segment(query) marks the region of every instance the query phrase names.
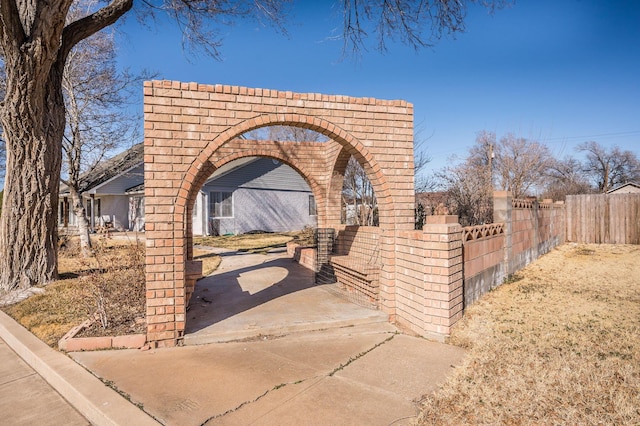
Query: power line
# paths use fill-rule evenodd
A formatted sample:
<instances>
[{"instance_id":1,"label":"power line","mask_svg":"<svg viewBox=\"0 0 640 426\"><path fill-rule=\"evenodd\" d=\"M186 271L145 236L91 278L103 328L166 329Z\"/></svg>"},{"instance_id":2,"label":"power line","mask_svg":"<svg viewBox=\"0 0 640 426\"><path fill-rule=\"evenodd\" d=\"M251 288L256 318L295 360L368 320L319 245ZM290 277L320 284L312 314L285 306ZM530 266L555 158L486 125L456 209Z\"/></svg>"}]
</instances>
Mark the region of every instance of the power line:
<instances>
[{"instance_id":1,"label":"power line","mask_svg":"<svg viewBox=\"0 0 640 426\"><path fill-rule=\"evenodd\" d=\"M546 138L545 140L549 141L556 140L579 139L586 139L600 137L626 136L631 136L636 134L640 135L640 130L633 130L635 131L617 132L606 133L578 136L566 136L560 137Z\"/></svg>"}]
</instances>

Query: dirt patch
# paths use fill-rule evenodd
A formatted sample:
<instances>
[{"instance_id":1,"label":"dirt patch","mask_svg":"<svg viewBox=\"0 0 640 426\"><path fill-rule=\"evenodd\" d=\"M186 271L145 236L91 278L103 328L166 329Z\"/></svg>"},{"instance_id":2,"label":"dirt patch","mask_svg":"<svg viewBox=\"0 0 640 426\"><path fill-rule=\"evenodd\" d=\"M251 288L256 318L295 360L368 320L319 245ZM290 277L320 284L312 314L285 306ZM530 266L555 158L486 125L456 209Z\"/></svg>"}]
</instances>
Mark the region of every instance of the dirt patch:
<instances>
[{"instance_id":1,"label":"dirt patch","mask_svg":"<svg viewBox=\"0 0 640 426\"><path fill-rule=\"evenodd\" d=\"M454 327L450 342L469 349L467 360L435 395L426 396L422 404L420 424L640 424L640 290L640 247L624 245L584 245L566 244L551 252L518 273L520 280L502 285L468 308L463 319Z\"/></svg>"}]
</instances>

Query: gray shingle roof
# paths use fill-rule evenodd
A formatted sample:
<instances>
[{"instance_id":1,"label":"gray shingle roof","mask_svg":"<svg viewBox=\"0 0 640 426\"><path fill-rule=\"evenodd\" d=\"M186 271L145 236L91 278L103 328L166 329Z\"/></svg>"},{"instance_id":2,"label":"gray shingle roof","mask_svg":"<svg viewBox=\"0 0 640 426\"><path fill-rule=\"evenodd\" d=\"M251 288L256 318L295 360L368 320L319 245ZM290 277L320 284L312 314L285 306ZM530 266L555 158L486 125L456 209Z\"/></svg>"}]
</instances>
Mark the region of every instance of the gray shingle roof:
<instances>
[{"instance_id":1,"label":"gray shingle roof","mask_svg":"<svg viewBox=\"0 0 640 426\"><path fill-rule=\"evenodd\" d=\"M143 162L144 156L144 147L143 143L138 143L127 150L107 160L101 162L92 170L81 175L79 187L80 193L90 190L106 182ZM62 184L60 190L63 193L68 191L67 185Z\"/></svg>"}]
</instances>

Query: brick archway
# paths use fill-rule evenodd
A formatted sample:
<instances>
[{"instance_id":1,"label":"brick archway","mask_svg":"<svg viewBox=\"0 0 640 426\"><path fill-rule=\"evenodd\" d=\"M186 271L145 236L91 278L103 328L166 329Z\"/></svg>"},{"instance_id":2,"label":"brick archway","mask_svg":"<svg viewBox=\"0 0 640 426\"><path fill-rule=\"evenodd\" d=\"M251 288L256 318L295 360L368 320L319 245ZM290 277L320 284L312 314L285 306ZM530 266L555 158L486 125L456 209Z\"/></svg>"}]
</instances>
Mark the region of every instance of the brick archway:
<instances>
[{"instance_id":1,"label":"brick archway","mask_svg":"<svg viewBox=\"0 0 640 426\"><path fill-rule=\"evenodd\" d=\"M319 221L323 227L339 226L339 219L333 211L345 159L352 155L363 165L377 194L380 216L382 269L380 275L382 294L381 307L393 320L396 313L394 286L395 265L394 250L395 235L399 231L413 229L413 106L404 101L387 101L365 98L297 93L229 86L163 81L145 82L145 178L147 250L146 268L148 340L159 346L175 345L182 336L185 326L185 286L191 252L191 213L194 197L205 181L218 167L234 159L249 156L262 156L275 158L288 164L305 177L317 199ZM249 141L237 139L242 133L270 125L287 125L312 129L327 136L330 141L319 143L294 143L271 141Z\"/></svg>"},{"instance_id":2,"label":"brick archway","mask_svg":"<svg viewBox=\"0 0 640 426\"><path fill-rule=\"evenodd\" d=\"M198 162L200 166L195 168L199 172L190 180L183 181L183 189L187 191L188 195L187 199L178 199L179 211L186 205L185 225L184 230L187 243L185 248L186 252L186 259L192 259L192 211L197 194L211 174L224 165L235 160L247 157L266 157L275 159L289 166L302 176L309 186L315 198L318 205L324 205L325 195L322 183L303 165L295 162L288 153L300 150L310 151L317 156L321 151L317 149L317 143L299 142L253 141L235 139L223 145L225 149L220 149L214 152L212 156L201 163L202 159L198 157L194 162Z\"/></svg>"}]
</instances>

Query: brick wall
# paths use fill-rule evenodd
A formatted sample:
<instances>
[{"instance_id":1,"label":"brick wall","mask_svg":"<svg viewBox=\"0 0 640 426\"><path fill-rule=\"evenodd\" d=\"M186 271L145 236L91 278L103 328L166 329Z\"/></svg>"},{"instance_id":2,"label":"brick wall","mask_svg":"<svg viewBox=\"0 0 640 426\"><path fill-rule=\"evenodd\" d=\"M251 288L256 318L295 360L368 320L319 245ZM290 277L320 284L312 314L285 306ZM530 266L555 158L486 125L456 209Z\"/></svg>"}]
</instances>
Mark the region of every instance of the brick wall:
<instances>
[{"instance_id":1,"label":"brick wall","mask_svg":"<svg viewBox=\"0 0 640 426\"><path fill-rule=\"evenodd\" d=\"M504 262L505 256L505 237L503 224L490 224L463 228L464 289L464 303L466 307L479 299L482 295L503 282L507 275Z\"/></svg>"},{"instance_id":2,"label":"brick wall","mask_svg":"<svg viewBox=\"0 0 640 426\"><path fill-rule=\"evenodd\" d=\"M546 200L542 203L530 201L513 200L507 192L495 192L494 197L494 215L501 223L462 228L457 222L457 216L427 216L427 222L422 231L400 231L396 237L396 322L401 325L421 335L442 339L449 335L451 328L462 316L464 308L478 299L489 290L503 283L508 276L564 241L564 205Z\"/></svg>"},{"instance_id":3,"label":"brick wall","mask_svg":"<svg viewBox=\"0 0 640 426\"><path fill-rule=\"evenodd\" d=\"M564 219L564 203L553 203L551 199L540 203L535 200L521 200L513 199L506 191L497 191L494 195L494 220L498 221L497 216L503 219L507 228L507 233L510 238L507 242L507 274L511 274L527 265L556 246L565 242Z\"/></svg>"},{"instance_id":4,"label":"brick wall","mask_svg":"<svg viewBox=\"0 0 640 426\"><path fill-rule=\"evenodd\" d=\"M514 200L507 191L495 191L494 196L494 220L499 223L463 228L464 286L465 307L470 305L485 293L499 285L509 276L565 241L564 222L564 204L545 199L541 204L534 200Z\"/></svg>"},{"instance_id":5,"label":"brick wall","mask_svg":"<svg viewBox=\"0 0 640 426\"><path fill-rule=\"evenodd\" d=\"M400 231L396 239L396 323L418 334L441 340L448 335L453 324L462 317L463 306L462 253L461 227L457 222L457 216L427 216L423 231Z\"/></svg>"},{"instance_id":6,"label":"brick wall","mask_svg":"<svg viewBox=\"0 0 640 426\"><path fill-rule=\"evenodd\" d=\"M197 193L206 180L216 169L233 160L249 156L261 156L275 158L297 170L308 182L317 202L319 227L338 227L340 222L340 195L346 162L352 154L362 164L374 188L378 200L381 236L380 308L393 317L395 313L395 231L413 229L413 106L405 101L290 92L221 85L206 85L168 81L151 81L144 84L145 144L145 203L147 246L146 264L148 340L158 346L175 345L184 333L186 302L185 285L186 279L185 266L192 257L192 240L191 213ZM331 141L324 143L301 143L237 140L244 132L270 125L288 125L312 129L326 135Z\"/></svg>"}]
</instances>

